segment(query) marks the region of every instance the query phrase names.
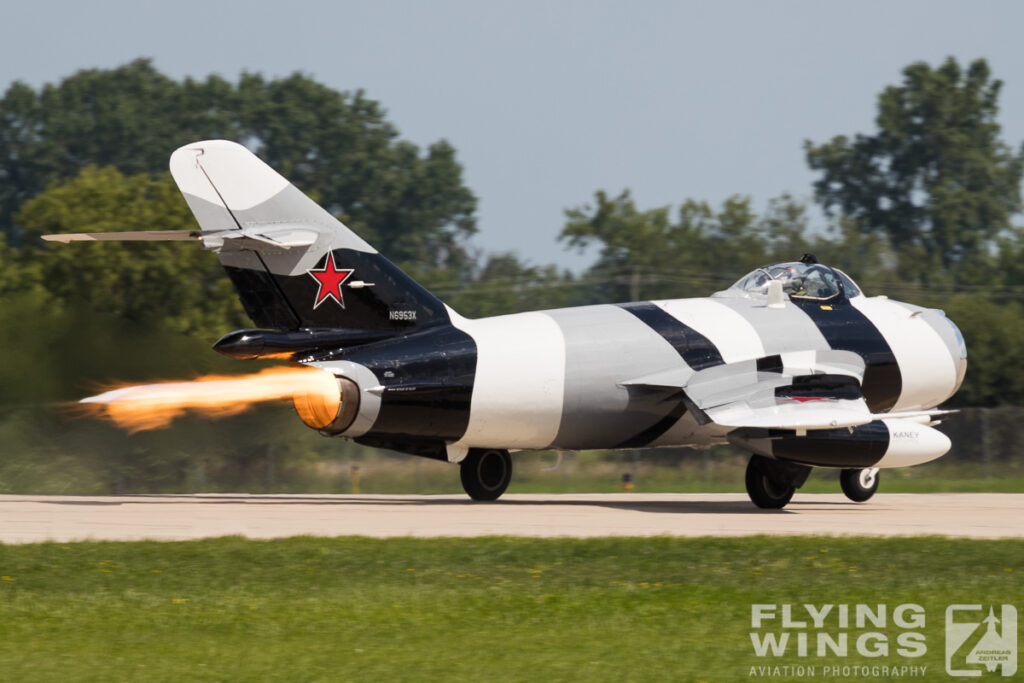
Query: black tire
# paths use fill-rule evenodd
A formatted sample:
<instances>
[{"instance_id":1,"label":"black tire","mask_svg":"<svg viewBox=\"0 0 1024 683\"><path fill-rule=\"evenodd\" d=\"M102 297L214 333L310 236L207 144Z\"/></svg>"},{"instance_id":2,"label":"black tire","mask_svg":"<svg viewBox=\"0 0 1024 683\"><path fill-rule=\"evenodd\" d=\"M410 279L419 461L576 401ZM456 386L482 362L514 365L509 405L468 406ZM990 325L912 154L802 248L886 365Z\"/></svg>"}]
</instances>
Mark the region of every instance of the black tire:
<instances>
[{"instance_id":1,"label":"black tire","mask_svg":"<svg viewBox=\"0 0 1024 683\"><path fill-rule=\"evenodd\" d=\"M473 449L460 464L460 478L465 491L474 501L493 501L499 498L506 490L511 479L512 471L512 462L508 451L495 449Z\"/></svg>"},{"instance_id":2,"label":"black tire","mask_svg":"<svg viewBox=\"0 0 1024 683\"><path fill-rule=\"evenodd\" d=\"M797 488L786 483L774 473L771 460L760 455L752 455L747 467L745 480L748 494L752 502L761 509L780 509L789 503Z\"/></svg>"},{"instance_id":3,"label":"black tire","mask_svg":"<svg viewBox=\"0 0 1024 683\"><path fill-rule=\"evenodd\" d=\"M851 500L855 502L864 502L870 499L878 489L880 476L878 468L866 468L862 469L845 469L840 471L840 482L843 493Z\"/></svg>"}]
</instances>

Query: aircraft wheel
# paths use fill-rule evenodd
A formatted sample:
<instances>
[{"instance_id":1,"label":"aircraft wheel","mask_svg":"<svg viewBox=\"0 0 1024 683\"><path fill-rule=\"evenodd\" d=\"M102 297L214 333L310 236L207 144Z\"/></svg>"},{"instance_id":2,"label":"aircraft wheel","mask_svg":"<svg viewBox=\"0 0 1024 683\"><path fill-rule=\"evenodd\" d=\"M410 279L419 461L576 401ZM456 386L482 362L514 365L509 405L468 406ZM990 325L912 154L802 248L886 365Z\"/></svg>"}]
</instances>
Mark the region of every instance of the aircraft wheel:
<instances>
[{"instance_id":1,"label":"aircraft wheel","mask_svg":"<svg viewBox=\"0 0 1024 683\"><path fill-rule=\"evenodd\" d=\"M508 450L488 449L472 449L460 465L460 478L465 491L474 501L494 501L502 495L510 482L512 471L512 463Z\"/></svg>"},{"instance_id":2,"label":"aircraft wheel","mask_svg":"<svg viewBox=\"0 0 1024 683\"><path fill-rule=\"evenodd\" d=\"M774 466L774 461L759 455L752 455L748 464L746 472L746 488L751 501L758 507L768 509L781 509L790 501L795 492L796 487L786 482Z\"/></svg>"},{"instance_id":3,"label":"aircraft wheel","mask_svg":"<svg viewBox=\"0 0 1024 683\"><path fill-rule=\"evenodd\" d=\"M840 471L840 484L845 495L854 502L864 502L871 498L878 489L879 481L879 468L864 468L862 469L845 469Z\"/></svg>"}]
</instances>

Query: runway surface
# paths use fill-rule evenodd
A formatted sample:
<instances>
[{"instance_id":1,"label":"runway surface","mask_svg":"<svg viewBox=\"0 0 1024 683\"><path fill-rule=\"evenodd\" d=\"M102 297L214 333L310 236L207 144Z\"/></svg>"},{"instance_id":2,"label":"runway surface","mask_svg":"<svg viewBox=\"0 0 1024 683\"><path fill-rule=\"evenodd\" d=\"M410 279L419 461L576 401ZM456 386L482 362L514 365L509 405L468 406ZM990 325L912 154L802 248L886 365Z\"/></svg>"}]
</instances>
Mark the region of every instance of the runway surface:
<instances>
[{"instance_id":1,"label":"runway surface","mask_svg":"<svg viewBox=\"0 0 1024 683\"><path fill-rule=\"evenodd\" d=\"M854 504L840 494L798 494L783 511L758 510L743 494L620 494L506 495L498 503L472 503L465 496L375 495L256 495L204 494L197 495L83 496L0 496L0 543L88 540L178 540L234 535L256 538L276 538L300 535L398 537L509 535L539 537L639 536L656 535L689 536L795 535L812 534L887 536L932 535L980 538L1024 538L1024 494L879 494L866 504Z\"/></svg>"}]
</instances>

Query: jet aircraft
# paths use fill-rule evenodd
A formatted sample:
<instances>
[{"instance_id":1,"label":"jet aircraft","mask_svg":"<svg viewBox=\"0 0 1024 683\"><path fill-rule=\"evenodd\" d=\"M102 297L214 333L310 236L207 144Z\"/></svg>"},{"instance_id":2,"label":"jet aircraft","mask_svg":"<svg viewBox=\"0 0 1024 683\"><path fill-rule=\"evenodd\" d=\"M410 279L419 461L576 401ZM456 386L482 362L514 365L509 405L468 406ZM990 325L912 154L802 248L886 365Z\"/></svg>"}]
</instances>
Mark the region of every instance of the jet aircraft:
<instances>
[{"instance_id":1,"label":"jet aircraft","mask_svg":"<svg viewBox=\"0 0 1024 683\"><path fill-rule=\"evenodd\" d=\"M732 444L751 453L745 480L750 499L762 508L783 508L815 466L839 470L841 488L851 500L866 501L878 488L880 468L909 466L935 459L951 448L949 438L933 428L945 411L936 408L960 387L966 370L966 346L958 327L941 311L864 294L848 275L807 255L798 261L764 266L710 297L585 306L473 319L465 319L399 269L374 248L240 144L216 139L185 145L171 155L170 170L201 230L49 235L49 240L195 240L216 253L256 328L230 332L214 344L216 351L238 359L281 358L330 373L330 391L294 395L295 408L305 424L325 435L349 438L359 443L459 464L463 488L474 501L496 500L507 488L512 472L511 452L527 449L585 450Z\"/></svg>"}]
</instances>

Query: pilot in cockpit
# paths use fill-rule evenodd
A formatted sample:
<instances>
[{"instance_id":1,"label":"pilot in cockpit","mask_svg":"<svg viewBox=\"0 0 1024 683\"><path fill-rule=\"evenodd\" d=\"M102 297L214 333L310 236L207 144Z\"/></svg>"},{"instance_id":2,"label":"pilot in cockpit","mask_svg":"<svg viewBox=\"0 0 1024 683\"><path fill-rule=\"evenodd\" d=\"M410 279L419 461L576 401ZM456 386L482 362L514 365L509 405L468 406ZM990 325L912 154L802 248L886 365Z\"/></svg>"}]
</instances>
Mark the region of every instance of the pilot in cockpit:
<instances>
[{"instance_id":1,"label":"pilot in cockpit","mask_svg":"<svg viewBox=\"0 0 1024 683\"><path fill-rule=\"evenodd\" d=\"M800 299L825 300L831 299L843 292L848 298L860 295L860 291L853 282L839 271L827 266L819 264L813 255L806 255L801 261L775 264L757 269L740 280L727 290L717 293L716 296L733 296L756 297L765 296L770 281L777 281L781 283L783 292L788 296Z\"/></svg>"}]
</instances>

